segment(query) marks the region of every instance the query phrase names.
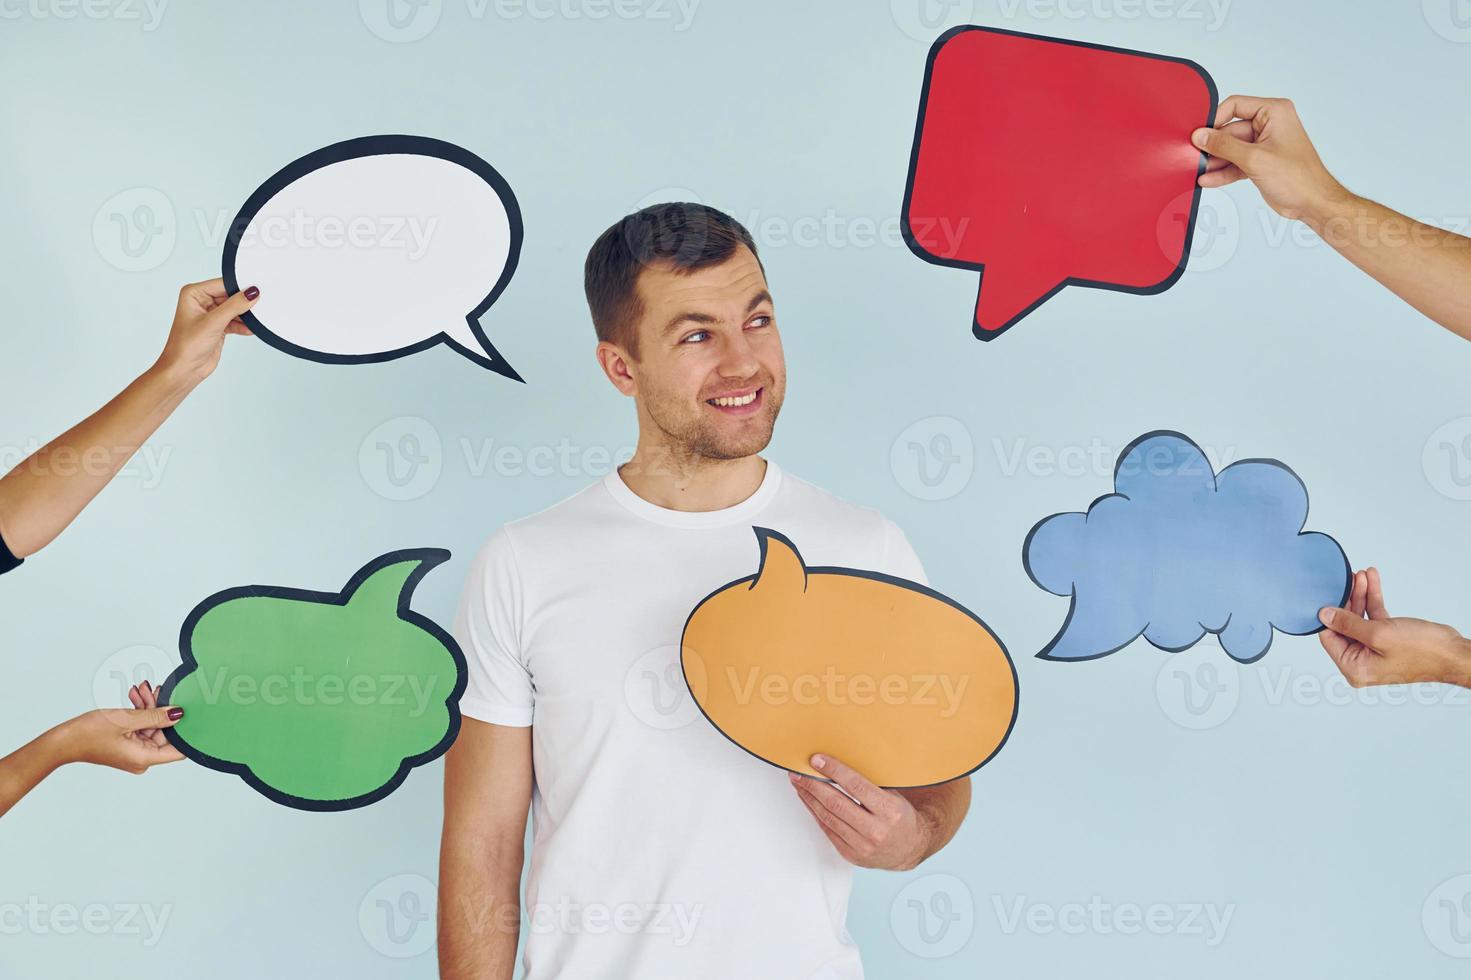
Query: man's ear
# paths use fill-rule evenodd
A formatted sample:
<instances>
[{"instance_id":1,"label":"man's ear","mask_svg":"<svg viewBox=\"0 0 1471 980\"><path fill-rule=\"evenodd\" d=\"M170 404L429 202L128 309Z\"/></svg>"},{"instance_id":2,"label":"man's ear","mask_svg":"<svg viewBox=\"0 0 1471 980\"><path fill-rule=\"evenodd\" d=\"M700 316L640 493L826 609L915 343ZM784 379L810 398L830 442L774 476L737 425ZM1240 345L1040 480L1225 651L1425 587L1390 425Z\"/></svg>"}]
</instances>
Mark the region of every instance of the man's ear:
<instances>
[{"instance_id":1,"label":"man's ear","mask_svg":"<svg viewBox=\"0 0 1471 980\"><path fill-rule=\"evenodd\" d=\"M631 397L636 394L637 384L632 370L633 360L622 347L607 341L600 341L596 349L596 356L601 368L612 384L623 394Z\"/></svg>"}]
</instances>

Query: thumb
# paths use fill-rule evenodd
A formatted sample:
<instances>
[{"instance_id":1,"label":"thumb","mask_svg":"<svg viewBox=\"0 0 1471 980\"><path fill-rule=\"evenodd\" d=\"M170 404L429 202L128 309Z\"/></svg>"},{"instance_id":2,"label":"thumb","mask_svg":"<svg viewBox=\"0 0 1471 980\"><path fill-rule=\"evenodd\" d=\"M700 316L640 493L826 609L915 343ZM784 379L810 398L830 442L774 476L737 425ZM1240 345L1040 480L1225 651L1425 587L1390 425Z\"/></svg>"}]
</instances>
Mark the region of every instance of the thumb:
<instances>
[{"instance_id":1,"label":"thumb","mask_svg":"<svg viewBox=\"0 0 1471 980\"><path fill-rule=\"evenodd\" d=\"M1256 151L1255 145L1242 140L1221 130L1209 128L1199 128L1192 133L1191 141L1198 148L1212 156L1222 158L1243 168Z\"/></svg>"},{"instance_id":2,"label":"thumb","mask_svg":"<svg viewBox=\"0 0 1471 980\"><path fill-rule=\"evenodd\" d=\"M130 731L169 728L174 726L184 716L184 708L176 706L162 706L148 709L138 709L128 712L128 726Z\"/></svg>"},{"instance_id":3,"label":"thumb","mask_svg":"<svg viewBox=\"0 0 1471 980\"><path fill-rule=\"evenodd\" d=\"M214 326L222 329L253 307L258 300L260 293L256 287L251 286L228 297L216 307L210 310L205 319Z\"/></svg>"},{"instance_id":4,"label":"thumb","mask_svg":"<svg viewBox=\"0 0 1471 980\"><path fill-rule=\"evenodd\" d=\"M1383 626L1381 622L1367 620L1345 609L1325 606L1320 612L1319 617L1324 626L1335 632L1348 637L1376 650L1379 648Z\"/></svg>"}]
</instances>

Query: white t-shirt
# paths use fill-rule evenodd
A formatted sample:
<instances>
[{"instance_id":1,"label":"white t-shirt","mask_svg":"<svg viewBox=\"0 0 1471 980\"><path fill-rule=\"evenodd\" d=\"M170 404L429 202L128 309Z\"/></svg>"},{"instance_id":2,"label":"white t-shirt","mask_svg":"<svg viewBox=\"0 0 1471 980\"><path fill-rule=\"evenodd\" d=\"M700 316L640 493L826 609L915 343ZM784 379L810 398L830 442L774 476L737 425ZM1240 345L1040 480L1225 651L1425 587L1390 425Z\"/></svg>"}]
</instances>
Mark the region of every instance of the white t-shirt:
<instances>
[{"instance_id":1,"label":"white t-shirt","mask_svg":"<svg viewBox=\"0 0 1471 980\"><path fill-rule=\"evenodd\" d=\"M527 980L720 980L846 980L863 977L859 954L845 926L853 873L799 800L785 773L733 744L701 715L685 684L678 659L682 628L694 605L718 587L756 571L760 550L752 526L770 527L791 539L807 563L874 570L924 583L922 566L900 530L876 510L848 503L768 463L760 488L738 505L709 513L662 509L634 494L616 472L547 510L506 525L492 536L471 565L454 631L469 663L469 684L460 706L464 716L495 724L533 727L532 849L522 914L529 933L523 959Z\"/></svg>"}]
</instances>

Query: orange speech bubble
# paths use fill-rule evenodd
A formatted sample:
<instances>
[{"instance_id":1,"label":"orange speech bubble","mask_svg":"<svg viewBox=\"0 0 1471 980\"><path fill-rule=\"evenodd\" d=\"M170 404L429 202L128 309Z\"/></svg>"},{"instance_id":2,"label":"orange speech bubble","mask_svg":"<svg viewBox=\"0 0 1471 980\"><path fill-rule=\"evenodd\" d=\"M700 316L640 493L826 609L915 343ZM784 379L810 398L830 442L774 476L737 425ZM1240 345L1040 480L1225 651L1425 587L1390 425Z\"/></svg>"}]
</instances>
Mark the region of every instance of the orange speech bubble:
<instances>
[{"instance_id":1,"label":"orange speech bubble","mask_svg":"<svg viewBox=\"0 0 1471 980\"><path fill-rule=\"evenodd\" d=\"M939 784L974 772L998 753L1014 725L1018 698L1017 673L1003 645L978 617L955 601L920 584L876 572L839 567L807 567L791 540L776 531L754 527L761 553L757 574L732 582L703 599L689 615L682 637L681 660L685 678L698 707L723 735L760 759L790 771L816 776L809 758L819 751L842 760L880 787L906 788Z\"/></svg>"}]
</instances>

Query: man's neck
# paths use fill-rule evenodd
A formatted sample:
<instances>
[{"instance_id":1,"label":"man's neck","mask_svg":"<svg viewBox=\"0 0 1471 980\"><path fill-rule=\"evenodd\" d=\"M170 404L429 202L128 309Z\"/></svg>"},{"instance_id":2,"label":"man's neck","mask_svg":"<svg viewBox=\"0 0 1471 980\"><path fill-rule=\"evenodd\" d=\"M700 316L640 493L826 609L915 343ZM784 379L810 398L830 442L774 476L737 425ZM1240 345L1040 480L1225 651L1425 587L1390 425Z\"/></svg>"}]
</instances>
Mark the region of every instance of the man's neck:
<instances>
[{"instance_id":1,"label":"man's neck","mask_svg":"<svg viewBox=\"0 0 1471 980\"><path fill-rule=\"evenodd\" d=\"M628 462L619 467L619 476L637 496L657 506L677 511L702 512L725 509L740 503L756 492L765 477L767 462L758 455L723 460L677 453L666 448L640 446Z\"/></svg>"}]
</instances>

